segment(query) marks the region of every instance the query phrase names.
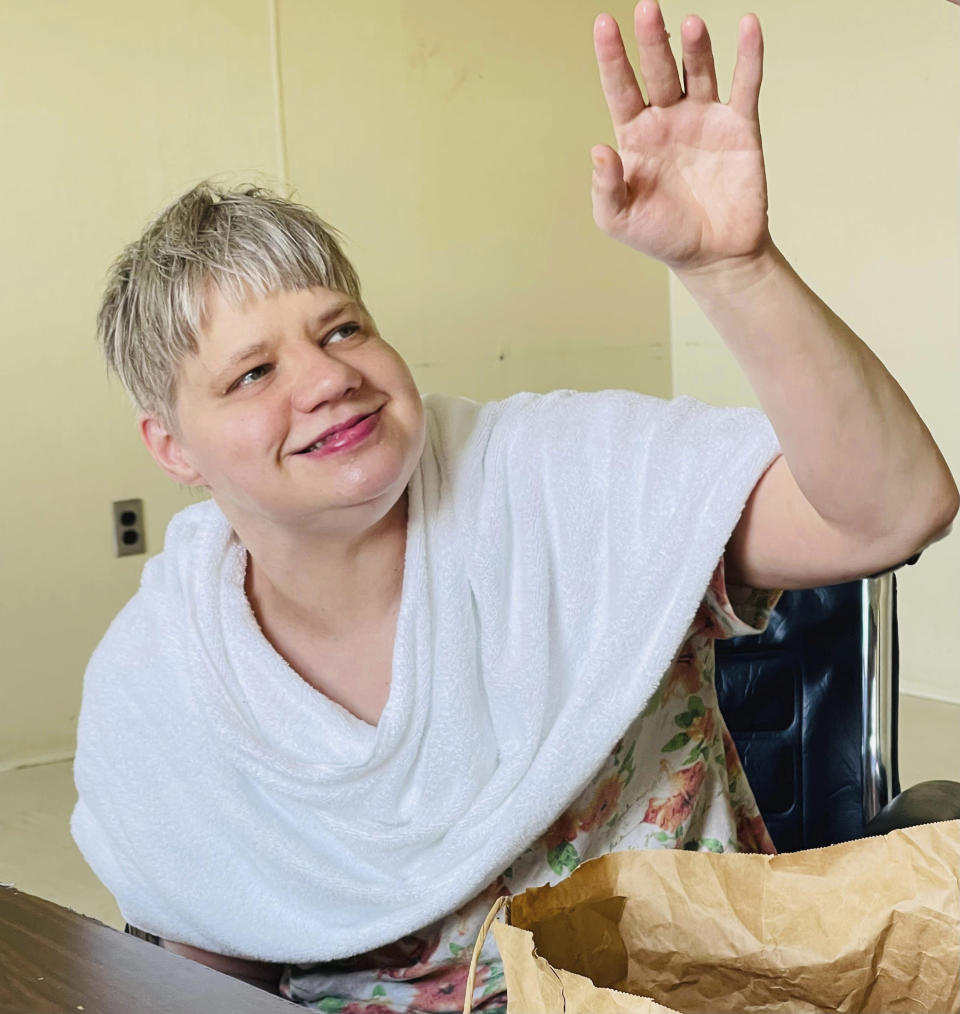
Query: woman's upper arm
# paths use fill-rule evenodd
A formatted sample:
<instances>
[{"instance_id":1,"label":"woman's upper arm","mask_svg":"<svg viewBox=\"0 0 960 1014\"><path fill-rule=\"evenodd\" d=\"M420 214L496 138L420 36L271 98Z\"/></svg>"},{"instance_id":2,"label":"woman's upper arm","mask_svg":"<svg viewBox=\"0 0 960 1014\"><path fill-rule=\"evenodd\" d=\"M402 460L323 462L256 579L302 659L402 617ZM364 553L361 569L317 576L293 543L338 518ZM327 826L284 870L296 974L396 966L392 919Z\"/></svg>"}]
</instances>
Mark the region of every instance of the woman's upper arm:
<instances>
[{"instance_id":1,"label":"woman's upper arm","mask_svg":"<svg viewBox=\"0 0 960 1014\"><path fill-rule=\"evenodd\" d=\"M730 583L755 588L807 588L844 582L898 567L931 542L943 536L949 529L930 532L926 526L918 530L909 519L882 538L863 532L842 531L819 516L800 490L784 457L780 455L757 482L726 548L725 559L727 578Z\"/></svg>"},{"instance_id":2,"label":"woman's upper arm","mask_svg":"<svg viewBox=\"0 0 960 1014\"><path fill-rule=\"evenodd\" d=\"M159 938L159 945L167 950L190 959L258 987L277 993L279 981L283 968L282 964L277 964L219 954L174 941Z\"/></svg>"}]
</instances>

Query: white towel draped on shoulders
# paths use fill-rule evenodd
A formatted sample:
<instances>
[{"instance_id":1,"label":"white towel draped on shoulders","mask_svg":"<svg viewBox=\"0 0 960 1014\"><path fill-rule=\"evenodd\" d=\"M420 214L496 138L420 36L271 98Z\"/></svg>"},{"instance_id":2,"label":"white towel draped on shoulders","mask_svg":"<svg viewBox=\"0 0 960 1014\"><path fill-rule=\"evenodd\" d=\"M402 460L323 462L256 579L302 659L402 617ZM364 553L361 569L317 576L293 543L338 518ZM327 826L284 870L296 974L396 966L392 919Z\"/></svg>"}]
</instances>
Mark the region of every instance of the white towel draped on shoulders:
<instances>
[{"instance_id":1,"label":"white towel draped on shoulders","mask_svg":"<svg viewBox=\"0 0 960 1014\"><path fill-rule=\"evenodd\" d=\"M754 409L715 409L683 397L669 402L626 392L587 394L563 391L480 405L463 399L427 397L427 446L410 486L407 548L389 699L376 728L361 721L302 681L262 636L244 593L245 552L214 502L191 505L170 522L163 553L146 563L140 589L111 625L86 670L75 771L79 797L71 827L87 861L116 897L125 919L145 930L215 952L287 963L348 957L398 939L456 909L498 875L571 802L647 702L672 660L752 488L778 450L770 424Z\"/></svg>"}]
</instances>

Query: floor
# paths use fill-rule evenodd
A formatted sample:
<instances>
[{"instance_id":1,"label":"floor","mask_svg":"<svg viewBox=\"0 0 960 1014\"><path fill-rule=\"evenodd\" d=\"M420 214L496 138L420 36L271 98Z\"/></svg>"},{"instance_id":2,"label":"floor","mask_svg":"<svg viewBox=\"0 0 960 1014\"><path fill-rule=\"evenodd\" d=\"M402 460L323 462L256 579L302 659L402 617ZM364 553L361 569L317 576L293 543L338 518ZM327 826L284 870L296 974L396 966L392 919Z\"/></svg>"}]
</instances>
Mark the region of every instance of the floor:
<instances>
[{"instance_id":1,"label":"floor","mask_svg":"<svg viewBox=\"0 0 960 1014\"><path fill-rule=\"evenodd\" d=\"M0 773L0 881L54 901L121 929L124 923L113 900L86 865L69 834L68 821L75 799L70 762L61 762ZM960 762L955 748L960 727L960 707L904 695L901 699L900 771L902 788L929 779L946 778L960 781Z\"/></svg>"}]
</instances>

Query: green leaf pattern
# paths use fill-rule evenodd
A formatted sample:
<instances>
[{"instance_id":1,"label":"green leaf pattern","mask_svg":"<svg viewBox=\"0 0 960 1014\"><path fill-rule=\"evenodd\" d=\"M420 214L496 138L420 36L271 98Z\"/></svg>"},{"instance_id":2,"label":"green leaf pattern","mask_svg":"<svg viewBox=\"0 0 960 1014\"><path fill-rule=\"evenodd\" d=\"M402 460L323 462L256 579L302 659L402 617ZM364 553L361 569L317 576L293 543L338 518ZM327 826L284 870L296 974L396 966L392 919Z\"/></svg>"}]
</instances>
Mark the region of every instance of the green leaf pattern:
<instances>
[{"instance_id":1,"label":"green leaf pattern","mask_svg":"<svg viewBox=\"0 0 960 1014\"><path fill-rule=\"evenodd\" d=\"M580 859L576 848L569 842L565 842L547 851L547 862L554 873L562 876L565 870L571 872L579 865Z\"/></svg>"}]
</instances>

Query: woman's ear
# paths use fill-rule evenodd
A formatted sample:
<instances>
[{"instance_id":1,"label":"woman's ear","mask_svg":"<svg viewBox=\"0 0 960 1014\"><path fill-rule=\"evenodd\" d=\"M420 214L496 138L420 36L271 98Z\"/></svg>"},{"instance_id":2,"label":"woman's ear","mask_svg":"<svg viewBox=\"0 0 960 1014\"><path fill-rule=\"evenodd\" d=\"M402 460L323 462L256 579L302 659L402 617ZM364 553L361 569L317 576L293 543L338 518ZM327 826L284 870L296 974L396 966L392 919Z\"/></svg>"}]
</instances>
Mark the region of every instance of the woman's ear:
<instances>
[{"instance_id":1,"label":"woman's ear","mask_svg":"<svg viewBox=\"0 0 960 1014\"><path fill-rule=\"evenodd\" d=\"M164 422L154 416L142 416L139 421L139 429L141 437L150 454L162 469L179 484L189 486L199 486L206 485L204 478L191 463L182 444L176 435L169 430Z\"/></svg>"}]
</instances>

